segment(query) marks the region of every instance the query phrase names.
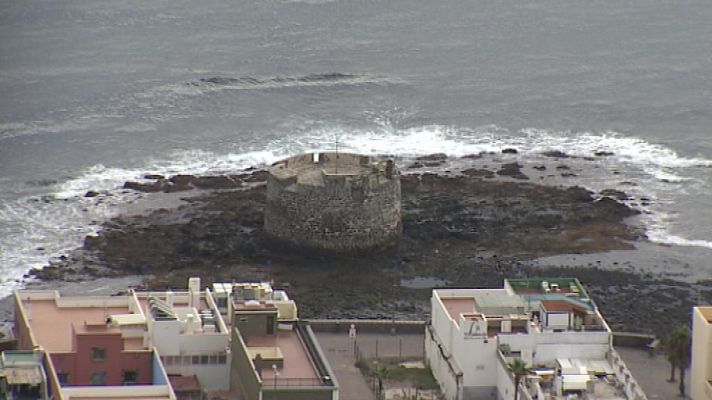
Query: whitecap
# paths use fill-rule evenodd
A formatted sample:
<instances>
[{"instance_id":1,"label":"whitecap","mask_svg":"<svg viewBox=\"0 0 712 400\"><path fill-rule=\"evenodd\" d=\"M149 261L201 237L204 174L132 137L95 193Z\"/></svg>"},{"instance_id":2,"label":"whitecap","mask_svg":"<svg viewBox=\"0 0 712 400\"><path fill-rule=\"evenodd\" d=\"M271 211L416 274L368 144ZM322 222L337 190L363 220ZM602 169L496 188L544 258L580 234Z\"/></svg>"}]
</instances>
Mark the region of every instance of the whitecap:
<instances>
[{"instance_id":1,"label":"whitecap","mask_svg":"<svg viewBox=\"0 0 712 400\"><path fill-rule=\"evenodd\" d=\"M678 235L674 235L669 233L663 229L654 229L648 231L648 237L652 242L661 244L694 247L702 247L712 249L712 241L696 239L688 239Z\"/></svg>"},{"instance_id":2,"label":"whitecap","mask_svg":"<svg viewBox=\"0 0 712 400\"><path fill-rule=\"evenodd\" d=\"M0 248L0 262L6 277L19 278L30 268L46 265L48 260L79 246L86 235L94 234L100 223L116 215L121 206L138 198L139 194L122 190L125 181L143 181L146 174L172 175L179 174L210 174L233 173L250 166L264 166L295 153L333 150L338 142L339 150L373 154L388 154L407 157L435 153L445 153L453 157L484 152L500 153L505 148L515 148L529 159L544 158L541 152L559 150L572 156L589 157L600 151L614 153L605 157L594 157L592 161L622 172L615 180L636 182L635 188L626 188L650 199L644 219L649 226L648 235L652 242L679 245L712 248L710 241L684 238L667 232L677 218L664 212L674 206L674 198L685 193L680 187L692 180L687 170L702 166L712 166L712 160L682 157L668 147L612 132L594 133L559 132L537 129L527 129L513 132L495 125L467 128L435 124L411 127L399 127L406 119L396 115L375 115L374 125L366 129L312 122L283 127L286 133L277 139L224 154L201 150L177 150L162 159L148 160L144 166L124 168L95 165L72 178L49 186L51 194L42 198L25 198L9 203L0 203ZM595 181L575 182L602 186L593 189L610 188L612 176L601 176ZM83 196L90 190L112 194L101 198L101 202ZM17 285L7 280L0 285L0 294ZM697 178L693 194L709 189ZM16 125L5 125L5 129L24 129Z\"/></svg>"}]
</instances>

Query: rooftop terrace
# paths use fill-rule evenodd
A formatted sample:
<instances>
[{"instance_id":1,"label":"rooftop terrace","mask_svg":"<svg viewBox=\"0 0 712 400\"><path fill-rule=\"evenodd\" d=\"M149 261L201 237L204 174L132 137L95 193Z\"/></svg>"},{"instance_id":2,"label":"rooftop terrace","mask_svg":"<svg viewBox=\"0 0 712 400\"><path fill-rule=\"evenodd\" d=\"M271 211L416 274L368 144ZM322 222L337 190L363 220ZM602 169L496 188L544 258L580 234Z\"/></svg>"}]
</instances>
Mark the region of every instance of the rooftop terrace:
<instances>
[{"instance_id":1,"label":"rooftop terrace","mask_svg":"<svg viewBox=\"0 0 712 400\"><path fill-rule=\"evenodd\" d=\"M278 352L272 350L272 354L276 357L282 357L283 363L281 367L277 369L277 380L303 379L310 380L319 378L317 372L301 339L296 331L288 330L281 330L275 335L269 335L250 337L246 344L249 352L260 352L265 360L268 356L266 352L277 348ZM271 367L261 368L260 375L268 387L270 380L274 380L275 376L275 372Z\"/></svg>"},{"instance_id":2,"label":"rooftop terrace","mask_svg":"<svg viewBox=\"0 0 712 400\"><path fill-rule=\"evenodd\" d=\"M474 301L474 296L466 298L440 298L451 319L453 319L459 327L460 314L472 314L475 312Z\"/></svg>"},{"instance_id":3,"label":"rooftop terrace","mask_svg":"<svg viewBox=\"0 0 712 400\"><path fill-rule=\"evenodd\" d=\"M73 305L69 304L73 298L62 298L65 304L60 305L58 300L42 299L28 299L23 299L23 304L36 342L49 352L74 352L73 343L74 334L95 333L118 334L120 329L106 325L107 318L113 315L131 314L128 304L119 306L116 302L108 303L97 303L92 307L85 301ZM140 339L124 339L124 350L138 350L143 349Z\"/></svg>"},{"instance_id":4,"label":"rooftop terrace","mask_svg":"<svg viewBox=\"0 0 712 400\"><path fill-rule=\"evenodd\" d=\"M508 279L505 281L516 294L524 295L558 293L565 294L572 294L576 295L580 298L589 298L587 293L577 278L516 278L514 279Z\"/></svg>"}]
</instances>

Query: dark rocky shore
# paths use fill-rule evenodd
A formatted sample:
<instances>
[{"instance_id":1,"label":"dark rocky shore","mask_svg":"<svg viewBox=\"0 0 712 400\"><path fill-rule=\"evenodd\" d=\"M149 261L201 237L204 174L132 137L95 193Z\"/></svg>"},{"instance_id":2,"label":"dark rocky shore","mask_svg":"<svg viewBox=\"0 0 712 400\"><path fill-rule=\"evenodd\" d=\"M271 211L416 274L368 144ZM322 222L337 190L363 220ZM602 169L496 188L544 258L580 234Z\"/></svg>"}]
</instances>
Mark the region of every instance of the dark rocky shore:
<instances>
[{"instance_id":1,"label":"dark rocky shore","mask_svg":"<svg viewBox=\"0 0 712 400\"><path fill-rule=\"evenodd\" d=\"M672 324L688 321L692 297L702 295L712 299L712 281L690 284L623 269L610 271L594 263L586 267L550 266L534 261L541 257L562 254L579 254L634 249L636 241L645 240L641 229L628 221L638 212L620 202L626 193L610 190L594 194L579 186L563 187L530 183L518 163L504 163L497 169L468 167L436 174L423 171L422 167L442 165L445 156L433 155L416 160L402 177L402 207L404 235L399 247L376 254L349 256L305 254L276 246L264 236L262 225L265 195L265 170L253 170L234 175L201 177L186 175L169 177L147 176L147 183L127 182L124 188L144 192L185 192L185 203L177 208L156 210L145 215L117 218L106 223L98 236L86 238L83 248L32 273L42 280L73 280L138 274L146 276L145 285L152 288L183 287L188 276L200 275L205 282L267 279L288 290L298 303L303 318L427 318L431 284L501 287L503 278L517 276L576 276L583 282L613 329L664 334ZM99 193L87 192L88 197L103 196Z\"/></svg>"}]
</instances>

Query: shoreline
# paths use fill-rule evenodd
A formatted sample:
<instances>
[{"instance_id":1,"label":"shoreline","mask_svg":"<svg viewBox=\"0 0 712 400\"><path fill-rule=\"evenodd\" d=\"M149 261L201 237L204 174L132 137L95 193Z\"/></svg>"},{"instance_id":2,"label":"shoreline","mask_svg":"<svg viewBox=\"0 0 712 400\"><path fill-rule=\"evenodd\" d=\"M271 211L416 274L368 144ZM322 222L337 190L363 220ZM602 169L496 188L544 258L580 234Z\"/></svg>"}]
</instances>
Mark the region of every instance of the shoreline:
<instances>
[{"instance_id":1,"label":"shoreline","mask_svg":"<svg viewBox=\"0 0 712 400\"><path fill-rule=\"evenodd\" d=\"M131 215L124 214L105 223L97 237L86 237L83 247L33 274L50 286L87 278L105 280L134 274L148 288L183 287L188 276L202 276L204 282L242 280L274 280L276 285L286 287L299 304L303 317L338 318L422 319L426 317L431 287L408 287L403 281L433 278L447 286L498 286L505 277L563 274L578 276L613 327L661 335L670 323L684 320L695 296L712 299L712 283L696 282L688 270L669 276L669 265L655 270L644 265L663 249L645 240L627 194L613 189L593 193L577 186L559 186L581 170L563 164L570 157L553 153L551 165L534 165L507 153L465 156L456 160L440 154L418 157L402 167L404 239L396 249L365 257L331 257L309 254L284 254L266 244L261 234L265 171L252 169L236 175L208 176L147 176L145 182L127 182L124 188L159 197L185 194L180 205ZM618 263L612 253L630 256L626 264ZM101 197L99 192L86 195Z\"/></svg>"}]
</instances>

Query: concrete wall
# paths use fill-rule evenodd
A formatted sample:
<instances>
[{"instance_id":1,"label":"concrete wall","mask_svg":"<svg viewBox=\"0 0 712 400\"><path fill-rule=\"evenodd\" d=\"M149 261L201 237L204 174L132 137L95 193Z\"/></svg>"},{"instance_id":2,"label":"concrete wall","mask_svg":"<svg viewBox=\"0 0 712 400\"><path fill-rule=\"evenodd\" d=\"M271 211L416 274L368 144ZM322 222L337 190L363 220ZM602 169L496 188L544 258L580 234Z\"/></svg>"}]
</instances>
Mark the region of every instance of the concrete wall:
<instances>
[{"instance_id":1,"label":"concrete wall","mask_svg":"<svg viewBox=\"0 0 712 400\"><path fill-rule=\"evenodd\" d=\"M320 388L316 387L302 388L270 388L268 384L263 388L262 395L262 400L335 400L333 388Z\"/></svg>"},{"instance_id":2,"label":"concrete wall","mask_svg":"<svg viewBox=\"0 0 712 400\"><path fill-rule=\"evenodd\" d=\"M461 398L462 372L455 361L452 356L439 340L431 326L427 326L425 332L425 354L426 362L431 369L433 375L440 387L442 393L447 400L456 400Z\"/></svg>"},{"instance_id":3,"label":"concrete wall","mask_svg":"<svg viewBox=\"0 0 712 400\"><path fill-rule=\"evenodd\" d=\"M179 363L172 360L170 365L167 359L164 363L164 367L168 374L189 376L194 375L198 378L202 387L207 390L228 390L230 386L230 356L224 352L220 355L225 359L226 363L204 364L200 364L192 363L193 356L181 357L174 356L173 358L181 358L191 360L191 362ZM219 356L214 354L207 357L215 358ZM198 356L202 359L206 356Z\"/></svg>"},{"instance_id":4,"label":"concrete wall","mask_svg":"<svg viewBox=\"0 0 712 400\"><path fill-rule=\"evenodd\" d=\"M712 381L712 325L705 316L701 308L695 306L693 314L692 348L691 373L691 398L694 400L712 400L712 386L709 381ZM712 313L712 307L707 307L704 309Z\"/></svg>"},{"instance_id":5,"label":"concrete wall","mask_svg":"<svg viewBox=\"0 0 712 400\"><path fill-rule=\"evenodd\" d=\"M649 334L644 334L632 332L612 332L612 340L613 346L618 347L631 347L638 348L647 349L650 344L656 339L655 335Z\"/></svg>"},{"instance_id":6,"label":"concrete wall","mask_svg":"<svg viewBox=\"0 0 712 400\"><path fill-rule=\"evenodd\" d=\"M383 333L406 334L422 334L426 325L426 321L370 320L340 319L329 319L317 320L312 319L304 321L309 324L313 331L318 332L348 333L352 323L356 329L357 333Z\"/></svg>"},{"instance_id":7,"label":"concrete wall","mask_svg":"<svg viewBox=\"0 0 712 400\"><path fill-rule=\"evenodd\" d=\"M232 332L231 349L232 359L231 368L230 387L231 391L238 392L245 400L260 400L260 396L262 385L262 381L255 370L254 365L248 353L246 345L237 329L233 328Z\"/></svg>"},{"instance_id":8,"label":"concrete wall","mask_svg":"<svg viewBox=\"0 0 712 400\"><path fill-rule=\"evenodd\" d=\"M235 310L232 321L232 326L238 329L244 340L248 340L251 336L262 336L268 334L268 325L272 325L272 333L277 333L278 323L277 309L261 311L259 310L254 311L250 310L246 311Z\"/></svg>"},{"instance_id":9,"label":"concrete wall","mask_svg":"<svg viewBox=\"0 0 712 400\"><path fill-rule=\"evenodd\" d=\"M522 334L498 335L499 344L508 344L512 351L520 351L524 349L534 349L534 364L544 364L553 362L558 358L576 358L605 359L606 355L610 348L610 332L591 332L567 331L565 332L549 332Z\"/></svg>"},{"instance_id":10,"label":"concrete wall","mask_svg":"<svg viewBox=\"0 0 712 400\"><path fill-rule=\"evenodd\" d=\"M366 168L362 171L356 171L351 174L324 172L318 164L313 164L308 179L301 179L308 173L301 169L292 175L274 172L279 168L292 168L290 164L312 163L310 153L305 162L301 156L287 160L271 169L267 181L267 198L265 212L265 232L274 239L300 248L342 252L357 252L375 248L389 247L397 243L402 234L400 203L401 199L400 179L397 171L389 180L383 170ZM360 155L338 154L343 163L354 162L364 162ZM336 156L328 153L319 156Z\"/></svg>"},{"instance_id":11,"label":"concrete wall","mask_svg":"<svg viewBox=\"0 0 712 400\"><path fill-rule=\"evenodd\" d=\"M464 328L462 332L458 330L453 342L452 352L458 364L464 372L463 379L463 388L472 387L485 388L487 387L494 388L496 379L496 365L494 361L497 355L497 342L496 338L489 338L485 336L479 337L469 337L464 334Z\"/></svg>"},{"instance_id":12,"label":"concrete wall","mask_svg":"<svg viewBox=\"0 0 712 400\"><path fill-rule=\"evenodd\" d=\"M19 292L15 291L15 322L14 326L17 343L17 349L24 350L32 350L36 343L31 333L28 316L22 302Z\"/></svg>"},{"instance_id":13,"label":"concrete wall","mask_svg":"<svg viewBox=\"0 0 712 400\"><path fill-rule=\"evenodd\" d=\"M497 388L496 398L499 400L510 400L514 399L515 386L512 374L509 370L504 359L498 354L495 362L494 362L497 372L497 376L496 381L497 385L496 390Z\"/></svg>"}]
</instances>

